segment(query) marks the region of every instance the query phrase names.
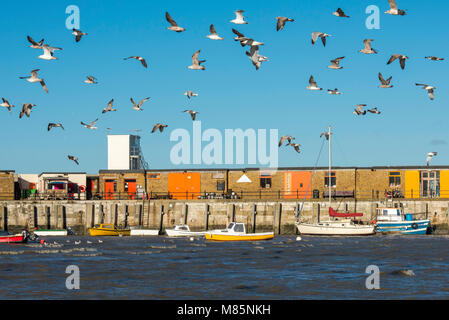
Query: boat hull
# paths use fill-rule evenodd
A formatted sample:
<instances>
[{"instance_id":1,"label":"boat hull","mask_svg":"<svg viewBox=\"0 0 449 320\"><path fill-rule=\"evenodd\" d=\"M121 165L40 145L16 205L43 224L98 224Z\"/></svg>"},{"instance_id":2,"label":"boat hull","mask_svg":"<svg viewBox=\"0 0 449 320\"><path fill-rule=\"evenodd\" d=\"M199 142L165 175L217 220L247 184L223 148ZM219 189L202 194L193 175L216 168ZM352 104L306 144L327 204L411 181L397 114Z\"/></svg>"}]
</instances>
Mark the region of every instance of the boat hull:
<instances>
[{"instance_id":1,"label":"boat hull","mask_svg":"<svg viewBox=\"0 0 449 320\"><path fill-rule=\"evenodd\" d=\"M92 236L130 236L130 230L113 230L103 229L93 228L89 228L89 234Z\"/></svg>"},{"instance_id":2,"label":"boat hull","mask_svg":"<svg viewBox=\"0 0 449 320\"><path fill-rule=\"evenodd\" d=\"M241 235L237 234L233 234L213 233L205 233L205 236L207 240L218 241L252 241L269 240L274 238L274 233L249 234L245 234Z\"/></svg>"},{"instance_id":3,"label":"boat hull","mask_svg":"<svg viewBox=\"0 0 449 320\"><path fill-rule=\"evenodd\" d=\"M387 222L378 221L376 231L377 233L388 234L404 234L411 235L422 234L426 234L428 226L429 226L430 220L413 220L409 221L385 221Z\"/></svg>"},{"instance_id":4,"label":"boat hull","mask_svg":"<svg viewBox=\"0 0 449 320\"><path fill-rule=\"evenodd\" d=\"M16 244L21 243L25 243L27 242L27 238L22 235L11 235L9 236L0 236L0 243Z\"/></svg>"},{"instance_id":5,"label":"boat hull","mask_svg":"<svg viewBox=\"0 0 449 320\"><path fill-rule=\"evenodd\" d=\"M159 230L141 229L132 229L130 232L130 236L158 236L159 234Z\"/></svg>"},{"instance_id":6,"label":"boat hull","mask_svg":"<svg viewBox=\"0 0 449 320\"><path fill-rule=\"evenodd\" d=\"M312 224L301 223L297 225L298 232L303 235L313 235L336 236L362 236L371 235L375 234L375 225L367 225L341 226L324 226Z\"/></svg>"},{"instance_id":7,"label":"boat hull","mask_svg":"<svg viewBox=\"0 0 449 320\"><path fill-rule=\"evenodd\" d=\"M67 230L35 230L34 233L35 235L42 236L67 236L68 234Z\"/></svg>"},{"instance_id":8,"label":"boat hull","mask_svg":"<svg viewBox=\"0 0 449 320\"><path fill-rule=\"evenodd\" d=\"M166 229L165 231L168 237L187 237L191 236L196 237L200 237L205 236L206 232L197 232L183 231L170 229Z\"/></svg>"}]
</instances>

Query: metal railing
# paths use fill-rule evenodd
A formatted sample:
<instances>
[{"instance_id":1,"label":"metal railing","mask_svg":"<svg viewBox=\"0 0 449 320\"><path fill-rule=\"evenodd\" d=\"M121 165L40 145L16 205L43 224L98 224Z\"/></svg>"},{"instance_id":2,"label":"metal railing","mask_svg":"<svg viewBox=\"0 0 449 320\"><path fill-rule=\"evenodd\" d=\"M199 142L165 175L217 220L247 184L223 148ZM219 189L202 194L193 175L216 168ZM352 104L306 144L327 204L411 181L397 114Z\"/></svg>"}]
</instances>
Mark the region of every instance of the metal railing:
<instances>
[{"instance_id":1,"label":"metal railing","mask_svg":"<svg viewBox=\"0 0 449 320\"><path fill-rule=\"evenodd\" d=\"M259 189L250 191L240 190L224 192L223 191L181 192L168 192L150 191L149 193L137 192L132 193L126 192L112 192L92 193L88 191L81 193L54 192L42 193L37 192L31 193L27 192L13 193L0 193L0 200L133 200L156 199L189 200L218 199L240 199L245 200L264 199L277 200L292 199L301 200L305 198L307 200L323 200L328 199L328 191L313 190L308 192L297 190L293 191L266 189ZM346 199L362 200L417 199L449 199L449 190L436 190L432 192L423 193L418 191L409 190L404 193L396 189L378 190L345 190L335 189L330 193L333 200Z\"/></svg>"}]
</instances>

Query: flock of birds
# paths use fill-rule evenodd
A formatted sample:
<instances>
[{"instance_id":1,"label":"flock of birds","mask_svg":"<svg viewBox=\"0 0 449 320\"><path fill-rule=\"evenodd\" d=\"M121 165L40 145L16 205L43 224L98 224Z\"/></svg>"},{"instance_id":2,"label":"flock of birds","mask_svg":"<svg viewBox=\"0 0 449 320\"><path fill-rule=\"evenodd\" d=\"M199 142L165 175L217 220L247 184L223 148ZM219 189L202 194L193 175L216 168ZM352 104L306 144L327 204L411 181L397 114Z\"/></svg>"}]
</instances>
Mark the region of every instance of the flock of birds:
<instances>
[{"instance_id":1,"label":"flock of birds","mask_svg":"<svg viewBox=\"0 0 449 320\"><path fill-rule=\"evenodd\" d=\"M249 46L249 51L244 51L257 71L263 63L270 60L266 57L259 53L259 48L265 44L246 36L233 27L232 31L235 35L234 41L239 42L242 47ZM43 54L37 58L47 60L57 60L55 52L63 50L62 48L54 47L44 43L44 38L39 42L34 41L31 37L27 36L31 48L43 50ZM49 93L44 79L38 76L39 69L34 69L29 77L19 77L31 83L39 83L45 92ZM192 56L192 64L187 68L191 70L206 70L204 64L207 60L200 60L199 56L201 51L197 50ZM366 104L358 104L354 110L354 115L378 114L382 113L376 107L365 110ZM167 22L171 25L166 29L179 33L186 31L186 28L179 26L167 11L165 15ZM332 35L322 32L312 32L311 37L312 46L320 39L324 47L326 46L326 39ZM386 14L402 16L406 14L405 10L399 9L395 0L388 0L390 7ZM397 60L404 71L407 56L403 54L393 54L387 62L387 66ZM276 31L284 30L287 22L294 23L294 19L282 16L276 18ZM287 135L281 137L279 147L283 146L285 141L299 153L301 145L293 143L294 137ZM234 19L229 22L238 25L248 24L243 14L245 10L236 10ZM364 54L377 54L377 50L373 49L371 44L375 39L364 39L364 49L358 51ZM23 103L19 118L25 116L30 117L32 109L37 105L30 103ZM391 84L392 76L385 80L383 76L379 71L378 77L380 82L379 88L394 88ZM436 88L432 85L416 83L416 85L427 91L430 99L434 101L434 92ZM343 69L340 63L346 57L342 56L331 60L330 69L337 70ZM312 74L309 79L309 84L306 88L313 91L322 91ZM213 24L209 28L210 34L206 37L212 40L224 40L217 32ZM137 111L142 111L142 105L151 98L147 97L137 103L131 97L132 108ZM138 56L131 56L123 59L125 60L136 59L144 68L148 68L145 58ZM73 34L77 43L88 34L73 28ZM113 107L114 99L112 99L102 111L102 114L117 111ZM97 119L89 123L85 123L81 121L81 125L90 130L96 130ZM339 7L332 15L341 18L351 18ZM151 132L163 131L169 125L161 123L156 123ZM0 106L8 109L10 113L14 106L3 97ZM90 74L84 82L90 85L98 84L97 79ZM188 113L194 122L199 112L189 109L182 112ZM62 123L48 123L48 131L58 127L64 130ZM190 99L199 95L189 89L184 94ZM343 94L336 88L327 90L329 94L336 95ZM424 58L434 61L441 61L445 59L434 56L428 56ZM79 165L78 158L72 155L67 155L68 159ZM436 151L428 154L428 164L431 157L436 156ZM320 135L329 139L328 133L324 132Z\"/></svg>"}]
</instances>

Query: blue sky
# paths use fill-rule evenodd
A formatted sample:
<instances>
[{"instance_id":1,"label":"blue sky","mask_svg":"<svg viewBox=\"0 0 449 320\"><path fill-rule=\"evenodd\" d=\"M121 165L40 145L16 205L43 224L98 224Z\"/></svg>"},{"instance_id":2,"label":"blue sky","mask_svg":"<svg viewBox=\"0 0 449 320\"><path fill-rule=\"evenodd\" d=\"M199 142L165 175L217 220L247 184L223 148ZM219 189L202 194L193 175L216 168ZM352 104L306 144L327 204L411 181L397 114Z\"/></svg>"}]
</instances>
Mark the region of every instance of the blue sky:
<instances>
[{"instance_id":1,"label":"blue sky","mask_svg":"<svg viewBox=\"0 0 449 320\"><path fill-rule=\"evenodd\" d=\"M194 5L186 1L77 1L47 1L1 2L0 7L2 13L0 38L3 46L1 63L0 95L16 105L11 117L6 109L0 108L1 151L0 156L0 170L10 169L25 173L39 173L45 171L83 171L94 173L107 168L107 127L115 134L131 134L133 129L142 129L142 146L145 158L153 169L178 168L170 163L170 149L176 144L169 141L171 131L178 128L192 129L192 120L180 111L192 108L198 111L203 129L216 128L224 133L224 129L279 129L279 135L292 134L303 147L300 154L287 147L279 149L279 166L313 166L321 145L319 134L331 124L335 133L333 148L333 166L424 165L427 152L437 151L439 155L432 160L433 165L445 165L449 154L446 124L449 114L447 107L449 93L446 78L447 61L435 62L424 59L428 55L444 57L449 48L446 14L449 4L441 0L432 2L438 10L422 10L422 2L398 0L399 7L408 10L405 17L382 14L388 7L388 0L258 1L196 1ZM266 44L259 51L270 59L257 72L238 42L233 41L232 27ZM64 25L68 16L65 11L68 5L77 5L81 12L81 29L89 35L77 43ZM65 50L56 52L57 61L46 61L37 58L42 52L28 47L26 35ZM368 30L365 26L367 5L377 5L381 9L380 30ZM17 77L29 75L31 69L40 69L39 75L45 79L50 92L46 94L38 84L31 84ZM379 108L383 114L358 117L351 113L356 105L362 103ZM199 49L201 59L206 59L206 71L188 70L192 54ZM311 46L310 35L314 30L331 34L325 48L319 43ZM392 53L403 53L409 57L404 71L400 69L398 62L387 66L387 61ZM358 52L366 38L373 38L378 55L365 55ZM167 30L166 11L187 31L180 34ZM437 87L435 100L431 102L425 91L415 86L415 82L432 84ZM237 9L244 9L248 25L234 25L229 22ZM27 102L37 104L30 118L18 118L22 104ZM386 77L393 76L393 89L379 89L378 71ZM277 16L286 16L296 19L279 32L275 30ZM130 96L136 100L151 97L140 113L131 109ZM324 89L321 93L305 90L311 74ZM213 41L206 38L211 22L225 41ZM342 55L346 57L341 63L343 70L332 70L327 68L331 60ZM145 69L135 60L124 61L125 56L140 55L146 58L149 68ZM152 127L157 122L169 124L168 130L161 134L150 134ZM90 122L98 117L99 131L84 129L79 121ZM102 115L101 111L113 97L118 111ZM86 76L93 74L101 83L93 87L83 83ZM46 127L49 122L62 122L66 130L54 129L48 133ZM339 6L352 18L337 18L332 14ZM190 101L183 94L189 88L200 94ZM336 87L344 93L340 96L329 95L325 90ZM80 167L67 159L68 154L79 156ZM321 158L319 165L327 166L327 151Z\"/></svg>"}]
</instances>

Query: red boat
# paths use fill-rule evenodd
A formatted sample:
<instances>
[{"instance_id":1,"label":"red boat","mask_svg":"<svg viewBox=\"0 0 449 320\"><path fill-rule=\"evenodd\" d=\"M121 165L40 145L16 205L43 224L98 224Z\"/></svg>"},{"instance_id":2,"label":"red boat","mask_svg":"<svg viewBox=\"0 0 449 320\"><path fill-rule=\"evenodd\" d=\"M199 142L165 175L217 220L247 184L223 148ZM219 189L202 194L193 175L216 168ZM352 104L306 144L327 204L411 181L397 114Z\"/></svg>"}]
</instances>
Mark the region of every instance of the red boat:
<instances>
[{"instance_id":1,"label":"red boat","mask_svg":"<svg viewBox=\"0 0 449 320\"><path fill-rule=\"evenodd\" d=\"M19 243L27 243L28 237L29 236L25 233L13 235L11 235L5 232L0 232L0 243L16 244Z\"/></svg>"}]
</instances>

